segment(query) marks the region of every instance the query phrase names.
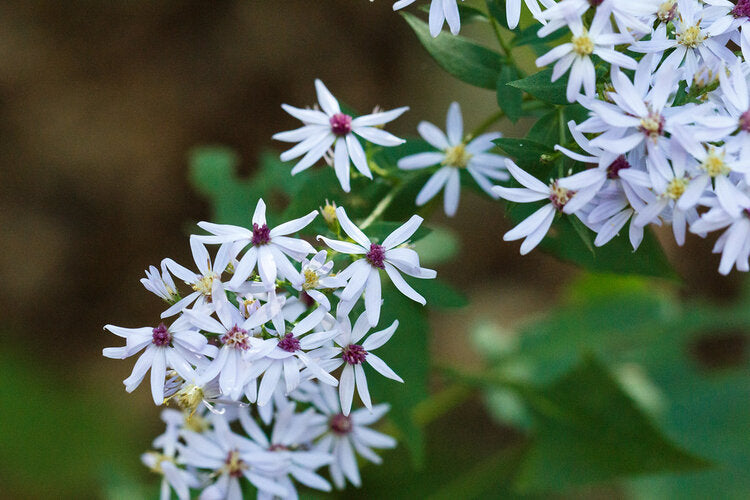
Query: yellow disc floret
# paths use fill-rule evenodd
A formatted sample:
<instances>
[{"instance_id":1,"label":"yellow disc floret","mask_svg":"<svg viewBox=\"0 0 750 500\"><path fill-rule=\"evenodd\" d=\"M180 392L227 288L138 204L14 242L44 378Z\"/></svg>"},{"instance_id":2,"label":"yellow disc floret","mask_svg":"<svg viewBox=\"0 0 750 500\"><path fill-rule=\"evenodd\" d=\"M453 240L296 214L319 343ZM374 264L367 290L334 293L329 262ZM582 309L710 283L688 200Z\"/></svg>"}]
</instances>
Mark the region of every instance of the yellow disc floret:
<instances>
[{"instance_id":1,"label":"yellow disc floret","mask_svg":"<svg viewBox=\"0 0 750 500\"><path fill-rule=\"evenodd\" d=\"M314 271L309 269L304 269L304 276L305 280L302 286L304 290L308 290L313 289L317 287L319 282L319 278L318 274Z\"/></svg>"},{"instance_id":2,"label":"yellow disc floret","mask_svg":"<svg viewBox=\"0 0 750 500\"><path fill-rule=\"evenodd\" d=\"M573 37L572 40L573 52L581 56L588 56L593 53L594 49L594 43L588 35L588 31L584 31L582 35L577 37Z\"/></svg>"},{"instance_id":3,"label":"yellow disc floret","mask_svg":"<svg viewBox=\"0 0 750 500\"><path fill-rule=\"evenodd\" d=\"M445 151L445 157L441 164L458 168L466 168L473 155L467 152L465 148L465 144L462 143L455 146L448 147Z\"/></svg>"},{"instance_id":4,"label":"yellow disc floret","mask_svg":"<svg viewBox=\"0 0 750 500\"><path fill-rule=\"evenodd\" d=\"M210 295L212 290L214 279L218 278L215 273L211 273L202 277L192 285L193 290L199 292L204 295Z\"/></svg>"},{"instance_id":5,"label":"yellow disc floret","mask_svg":"<svg viewBox=\"0 0 750 500\"><path fill-rule=\"evenodd\" d=\"M719 152L715 148L711 148L700 166L712 177L716 177L722 175L727 175L731 169L726 164L724 158L724 151Z\"/></svg>"},{"instance_id":6,"label":"yellow disc floret","mask_svg":"<svg viewBox=\"0 0 750 500\"><path fill-rule=\"evenodd\" d=\"M689 48L695 48L701 44L706 38L701 32L700 28L696 24L686 29L681 33L676 33L676 39L678 43L685 46Z\"/></svg>"},{"instance_id":7,"label":"yellow disc floret","mask_svg":"<svg viewBox=\"0 0 750 500\"><path fill-rule=\"evenodd\" d=\"M680 178L675 178L670 181L665 191L666 196L673 200L679 199L684 193L688 184L689 179L684 177Z\"/></svg>"}]
</instances>

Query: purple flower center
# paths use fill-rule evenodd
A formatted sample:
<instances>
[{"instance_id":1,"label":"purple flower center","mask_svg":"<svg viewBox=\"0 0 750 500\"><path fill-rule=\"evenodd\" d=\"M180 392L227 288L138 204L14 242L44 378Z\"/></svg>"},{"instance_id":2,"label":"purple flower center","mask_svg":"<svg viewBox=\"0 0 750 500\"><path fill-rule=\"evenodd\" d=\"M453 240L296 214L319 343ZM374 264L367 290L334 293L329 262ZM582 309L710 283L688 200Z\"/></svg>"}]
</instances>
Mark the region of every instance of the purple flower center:
<instances>
[{"instance_id":1,"label":"purple flower center","mask_svg":"<svg viewBox=\"0 0 750 500\"><path fill-rule=\"evenodd\" d=\"M367 253L365 257L368 262L374 267L384 269L385 249L381 245L375 244L371 244L370 249Z\"/></svg>"},{"instance_id":2,"label":"purple flower center","mask_svg":"<svg viewBox=\"0 0 750 500\"><path fill-rule=\"evenodd\" d=\"M247 331L235 325L226 333L222 335L221 340L223 344L241 350L247 350L251 347L248 341L249 337Z\"/></svg>"},{"instance_id":3,"label":"purple flower center","mask_svg":"<svg viewBox=\"0 0 750 500\"><path fill-rule=\"evenodd\" d=\"M300 343L298 339L294 337L292 333L288 333L278 342L278 347L284 351L292 353L300 349Z\"/></svg>"},{"instance_id":4,"label":"purple flower center","mask_svg":"<svg viewBox=\"0 0 750 500\"><path fill-rule=\"evenodd\" d=\"M358 365L363 363L368 353L361 345L351 344L343 349L342 353L342 357L345 362L351 365Z\"/></svg>"},{"instance_id":5,"label":"purple flower center","mask_svg":"<svg viewBox=\"0 0 750 500\"><path fill-rule=\"evenodd\" d=\"M575 193L575 191L569 190L562 187L558 185L556 181L551 184L550 189L550 195L549 199L553 206L558 212L562 212L563 209L566 204L572 197Z\"/></svg>"},{"instance_id":6,"label":"purple flower center","mask_svg":"<svg viewBox=\"0 0 750 500\"><path fill-rule=\"evenodd\" d=\"M341 113L336 113L330 118L329 122L333 133L338 136L345 136L351 132L352 117L348 115Z\"/></svg>"},{"instance_id":7,"label":"purple flower center","mask_svg":"<svg viewBox=\"0 0 750 500\"><path fill-rule=\"evenodd\" d=\"M735 18L746 17L750 17L750 0L738 0L736 5L732 11L732 13Z\"/></svg>"},{"instance_id":8,"label":"purple flower center","mask_svg":"<svg viewBox=\"0 0 750 500\"><path fill-rule=\"evenodd\" d=\"M168 345L171 341L172 337L164 323L162 321L157 327L152 329L152 343L157 346L162 347Z\"/></svg>"},{"instance_id":9,"label":"purple flower center","mask_svg":"<svg viewBox=\"0 0 750 500\"><path fill-rule=\"evenodd\" d=\"M607 169L607 177L610 179L618 179L620 170L630 168L631 166L624 155L620 155Z\"/></svg>"},{"instance_id":10,"label":"purple flower center","mask_svg":"<svg viewBox=\"0 0 750 500\"><path fill-rule=\"evenodd\" d=\"M329 427L333 433L337 435L342 436L349 434L352 430L353 426L350 417L340 413L333 416L329 419Z\"/></svg>"},{"instance_id":11,"label":"purple flower center","mask_svg":"<svg viewBox=\"0 0 750 500\"><path fill-rule=\"evenodd\" d=\"M253 232L251 242L255 246L268 244L270 241L270 230L266 224L261 225L260 227L257 223L253 223Z\"/></svg>"},{"instance_id":12,"label":"purple flower center","mask_svg":"<svg viewBox=\"0 0 750 500\"><path fill-rule=\"evenodd\" d=\"M741 130L745 131L746 132L750 132L750 110L748 110L741 115L739 121Z\"/></svg>"},{"instance_id":13,"label":"purple flower center","mask_svg":"<svg viewBox=\"0 0 750 500\"><path fill-rule=\"evenodd\" d=\"M591 7L596 7L600 6L603 2L603 0L589 0L589 3Z\"/></svg>"},{"instance_id":14,"label":"purple flower center","mask_svg":"<svg viewBox=\"0 0 750 500\"><path fill-rule=\"evenodd\" d=\"M273 445L269 446L268 450L273 452L276 451L286 451L290 449L286 446L281 444L271 444Z\"/></svg>"}]
</instances>

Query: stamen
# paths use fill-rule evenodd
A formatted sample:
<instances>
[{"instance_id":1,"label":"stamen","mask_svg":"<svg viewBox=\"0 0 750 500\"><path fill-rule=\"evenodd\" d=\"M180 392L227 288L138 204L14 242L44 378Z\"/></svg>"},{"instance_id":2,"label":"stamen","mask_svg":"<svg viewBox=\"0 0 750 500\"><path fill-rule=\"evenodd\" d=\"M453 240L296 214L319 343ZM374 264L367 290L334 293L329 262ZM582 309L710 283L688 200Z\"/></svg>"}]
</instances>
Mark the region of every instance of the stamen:
<instances>
[{"instance_id":1,"label":"stamen","mask_svg":"<svg viewBox=\"0 0 750 500\"><path fill-rule=\"evenodd\" d=\"M681 33L676 33L676 39L678 43L683 45L689 48L695 48L700 45L704 41L706 37L701 32L699 26L695 25L688 28Z\"/></svg>"},{"instance_id":2,"label":"stamen","mask_svg":"<svg viewBox=\"0 0 750 500\"><path fill-rule=\"evenodd\" d=\"M368 353L361 345L351 344L342 349L342 359L347 363L351 365L358 365L363 363Z\"/></svg>"},{"instance_id":3,"label":"stamen","mask_svg":"<svg viewBox=\"0 0 750 500\"><path fill-rule=\"evenodd\" d=\"M335 415L330 418L328 423L331 430L334 434L341 436L347 435L352 431L353 427L350 417L340 413Z\"/></svg>"},{"instance_id":4,"label":"stamen","mask_svg":"<svg viewBox=\"0 0 750 500\"><path fill-rule=\"evenodd\" d=\"M172 339L171 335L164 323L162 322L157 327L152 329L152 343L157 346L161 347L169 345Z\"/></svg>"},{"instance_id":5,"label":"stamen","mask_svg":"<svg viewBox=\"0 0 750 500\"><path fill-rule=\"evenodd\" d=\"M739 121L741 131L742 130L746 132L750 132L750 110L748 110L741 115Z\"/></svg>"},{"instance_id":6,"label":"stamen","mask_svg":"<svg viewBox=\"0 0 750 500\"><path fill-rule=\"evenodd\" d=\"M683 177L681 178L675 178L670 181L666 189L665 193L670 199L675 200L679 199L684 193L689 182L688 178Z\"/></svg>"},{"instance_id":7,"label":"stamen","mask_svg":"<svg viewBox=\"0 0 750 500\"><path fill-rule=\"evenodd\" d=\"M352 117L348 115L341 113L337 113L332 116L329 121L333 133L338 136L345 136L351 132Z\"/></svg>"},{"instance_id":8,"label":"stamen","mask_svg":"<svg viewBox=\"0 0 750 500\"><path fill-rule=\"evenodd\" d=\"M630 168L631 166L624 155L620 155L607 169L607 177L610 179L618 179L620 170Z\"/></svg>"},{"instance_id":9,"label":"stamen","mask_svg":"<svg viewBox=\"0 0 750 500\"><path fill-rule=\"evenodd\" d=\"M377 244L371 244L370 249L367 253L365 257L366 259L372 266L380 269L384 269L385 249L381 245Z\"/></svg>"},{"instance_id":10,"label":"stamen","mask_svg":"<svg viewBox=\"0 0 750 500\"><path fill-rule=\"evenodd\" d=\"M572 197L575 193L575 191L565 189L565 188L558 186L556 181L550 185L551 193L549 198L551 202L555 209L561 212L565 205Z\"/></svg>"},{"instance_id":11,"label":"stamen","mask_svg":"<svg viewBox=\"0 0 750 500\"><path fill-rule=\"evenodd\" d=\"M221 337L221 341L223 344L236 349L247 350L251 347L248 341L250 337L247 332L247 331L236 325Z\"/></svg>"},{"instance_id":12,"label":"stamen","mask_svg":"<svg viewBox=\"0 0 750 500\"><path fill-rule=\"evenodd\" d=\"M572 38L573 51L577 54L581 56L587 56L593 53L594 49L594 43L588 35L588 31L584 31L584 32L581 36Z\"/></svg>"},{"instance_id":13,"label":"stamen","mask_svg":"<svg viewBox=\"0 0 750 500\"><path fill-rule=\"evenodd\" d=\"M253 225L253 232L251 240L251 243L255 246L268 244L270 241L270 230L266 224L259 226L256 222Z\"/></svg>"},{"instance_id":14,"label":"stamen","mask_svg":"<svg viewBox=\"0 0 750 500\"><path fill-rule=\"evenodd\" d=\"M288 333L279 341L278 346L279 348L287 352L293 353L300 349L300 342L292 333Z\"/></svg>"},{"instance_id":15,"label":"stamen","mask_svg":"<svg viewBox=\"0 0 750 500\"><path fill-rule=\"evenodd\" d=\"M750 0L738 0L736 5L732 11L731 10L732 15L736 18L745 17L750 17Z\"/></svg>"},{"instance_id":16,"label":"stamen","mask_svg":"<svg viewBox=\"0 0 750 500\"><path fill-rule=\"evenodd\" d=\"M445 157L441 164L448 166L452 166L458 168L465 168L473 155L467 152L463 143L450 147L445 150Z\"/></svg>"},{"instance_id":17,"label":"stamen","mask_svg":"<svg viewBox=\"0 0 750 500\"><path fill-rule=\"evenodd\" d=\"M239 478L243 476L243 470L247 469L248 467L240 457L238 450L233 450L228 453L225 463L224 470L232 477Z\"/></svg>"}]
</instances>

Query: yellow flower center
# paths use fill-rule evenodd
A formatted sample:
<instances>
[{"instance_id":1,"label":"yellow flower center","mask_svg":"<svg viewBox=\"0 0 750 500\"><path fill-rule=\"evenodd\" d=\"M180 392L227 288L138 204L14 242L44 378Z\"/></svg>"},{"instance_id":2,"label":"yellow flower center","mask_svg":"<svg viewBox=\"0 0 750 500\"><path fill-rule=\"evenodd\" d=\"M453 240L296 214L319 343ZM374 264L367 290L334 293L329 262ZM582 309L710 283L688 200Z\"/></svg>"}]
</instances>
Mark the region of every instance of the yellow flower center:
<instances>
[{"instance_id":1,"label":"yellow flower center","mask_svg":"<svg viewBox=\"0 0 750 500\"><path fill-rule=\"evenodd\" d=\"M304 269L304 276L305 280L302 286L304 290L308 290L313 289L317 287L319 282L319 278L318 274L314 271L309 269Z\"/></svg>"},{"instance_id":2,"label":"yellow flower center","mask_svg":"<svg viewBox=\"0 0 750 500\"><path fill-rule=\"evenodd\" d=\"M165 400L165 404L171 399L175 399L178 406L188 413L188 418L192 417L198 406L204 399L204 393L201 387L194 384L185 384L180 390Z\"/></svg>"},{"instance_id":3,"label":"yellow flower center","mask_svg":"<svg viewBox=\"0 0 750 500\"><path fill-rule=\"evenodd\" d=\"M473 155L467 152L463 143L450 147L445 150L445 157L441 164L448 166L452 166L458 168L465 168Z\"/></svg>"},{"instance_id":4,"label":"yellow flower center","mask_svg":"<svg viewBox=\"0 0 750 500\"><path fill-rule=\"evenodd\" d=\"M720 175L725 175L729 173L730 169L726 164L724 160L724 152L718 152L712 147L707 156L702 163L701 167L712 177L716 177Z\"/></svg>"},{"instance_id":5,"label":"yellow flower center","mask_svg":"<svg viewBox=\"0 0 750 500\"><path fill-rule=\"evenodd\" d=\"M689 48L694 48L698 46L705 40L705 36L701 34L700 28L696 25L695 25L688 28L681 33L677 33L676 36L678 43L683 45Z\"/></svg>"},{"instance_id":6,"label":"yellow flower center","mask_svg":"<svg viewBox=\"0 0 750 500\"><path fill-rule=\"evenodd\" d=\"M588 32L584 31L584 32L581 36L572 38L573 51L577 54L581 56L587 56L593 53L594 48L594 44L588 35Z\"/></svg>"},{"instance_id":7,"label":"yellow flower center","mask_svg":"<svg viewBox=\"0 0 750 500\"><path fill-rule=\"evenodd\" d=\"M214 279L217 278L216 273L211 273L200 278L197 282L192 285L192 290L199 292L204 295L210 295L212 290Z\"/></svg>"},{"instance_id":8,"label":"yellow flower center","mask_svg":"<svg viewBox=\"0 0 750 500\"><path fill-rule=\"evenodd\" d=\"M666 189L665 194L673 200L679 199L685 191L689 180L683 177L684 178L675 178L671 180Z\"/></svg>"}]
</instances>

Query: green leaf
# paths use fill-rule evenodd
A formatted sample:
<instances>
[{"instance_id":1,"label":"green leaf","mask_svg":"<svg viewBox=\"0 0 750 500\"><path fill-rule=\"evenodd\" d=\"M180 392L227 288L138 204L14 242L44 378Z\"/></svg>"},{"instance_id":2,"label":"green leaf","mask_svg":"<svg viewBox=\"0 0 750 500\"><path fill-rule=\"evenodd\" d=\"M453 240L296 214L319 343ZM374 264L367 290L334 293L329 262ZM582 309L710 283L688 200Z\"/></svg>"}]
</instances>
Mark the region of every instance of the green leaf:
<instances>
[{"instance_id":1,"label":"green leaf","mask_svg":"<svg viewBox=\"0 0 750 500\"><path fill-rule=\"evenodd\" d=\"M291 177L289 166L279 161L275 154L267 153L262 155L259 162L259 171L250 179L242 179L237 176L237 167L240 159L232 149L219 146L206 146L192 150L189 157L189 180L196 190L208 199L213 209L212 220L218 223L248 226L259 198L267 198L268 212L273 216L279 214L279 207L287 202L306 180L304 176ZM279 203L270 203L270 197L280 198Z\"/></svg>"},{"instance_id":2,"label":"green leaf","mask_svg":"<svg viewBox=\"0 0 750 500\"><path fill-rule=\"evenodd\" d=\"M569 487L604 481L623 476L669 471L688 471L707 467L709 463L686 452L664 437L628 396L604 367L592 359L586 359L571 372L545 389L528 395L527 400L535 416L536 428L534 441L522 464L517 483L521 491L557 491Z\"/></svg>"},{"instance_id":3,"label":"green leaf","mask_svg":"<svg viewBox=\"0 0 750 500\"><path fill-rule=\"evenodd\" d=\"M591 231L576 217L566 217L565 220L568 221L579 236L586 247L594 256L595 252L591 236Z\"/></svg>"},{"instance_id":4,"label":"green leaf","mask_svg":"<svg viewBox=\"0 0 750 500\"><path fill-rule=\"evenodd\" d=\"M590 271L649 276L677 280L678 277L669 262L661 246L649 229L645 230L643 239L637 251L633 251L626 230L605 245L597 248L591 253L587 239L582 239L570 220L573 216L565 216L553 225L554 233L545 238L539 246L544 250L551 253L560 259L572 262Z\"/></svg>"},{"instance_id":5,"label":"green leaf","mask_svg":"<svg viewBox=\"0 0 750 500\"><path fill-rule=\"evenodd\" d=\"M525 78L511 82L508 85L512 86L528 93L541 100L552 104L565 105L571 104L567 101L566 90L568 80L567 76L563 76L554 82L551 83L552 69L545 69Z\"/></svg>"},{"instance_id":6,"label":"green leaf","mask_svg":"<svg viewBox=\"0 0 750 500\"><path fill-rule=\"evenodd\" d=\"M497 82L497 102L499 106L510 120L515 123L522 115L522 111L523 96L522 91L506 84L518 78L518 72L513 66L504 65L501 70Z\"/></svg>"},{"instance_id":7,"label":"green leaf","mask_svg":"<svg viewBox=\"0 0 750 500\"><path fill-rule=\"evenodd\" d=\"M502 27L507 28L508 24L506 14L506 8L504 0L486 0L486 5L489 13L498 23Z\"/></svg>"},{"instance_id":8,"label":"green leaf","mask_svg":"<svg viewBox=\"0 0 750 500\"><path fill-rule=\"evenodd\" d=\"M542 164L546 164L542 157L546 155L550 155L554 154L554 150L546 145L527 139L500 138L492 141L504 151L521 167L525 169L537 169Z\"/></svg>"},{"instance_id":9,"label":"green leaf","mask_svg":"<svg viewBox=\"0 0 750 500\"><path fill-rule=\"evenodd\" d=\"M560 112L556 109L549 112L537 120L527 134L526 138L553 149L559 143L560 129L559 123L560 117Z\"/></svg>"},{"instance_id":10,"label":"green leaf","mask_svg":"<svg viewBox=\"0 0 750 500\"><path fill-rule=\"evenodd\" d=\"M501 68L501 56L497 53L459 36L448 35L444 33L435 38L430 35L428 25L413 15L403 12L401 14L415 32L418 38L427 51L444 70L461 80L475 86L495 90L497 85L497 81Z\"/></svg>"}]
</instances>

